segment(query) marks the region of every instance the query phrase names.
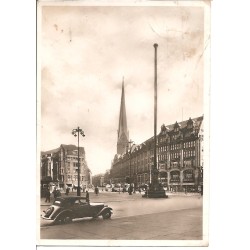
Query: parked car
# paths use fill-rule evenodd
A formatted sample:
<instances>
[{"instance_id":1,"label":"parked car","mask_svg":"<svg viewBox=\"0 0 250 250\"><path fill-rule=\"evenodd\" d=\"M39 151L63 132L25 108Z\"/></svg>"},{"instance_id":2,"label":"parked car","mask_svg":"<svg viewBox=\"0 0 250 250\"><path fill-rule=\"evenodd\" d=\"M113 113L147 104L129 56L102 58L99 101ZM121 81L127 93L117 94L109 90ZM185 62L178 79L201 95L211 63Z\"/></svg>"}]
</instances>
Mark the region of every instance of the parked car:
<instances>
[{"instance_id":1,"label":"parked car","mask_svg":"<svg viewBox=\"0 0 250 250\"><path fill-rule=\"evenodd\" d=\"M108 184L105 186L105 191L111 191L112 190L112 186Z\"/></svg>"},{"instance_id":2,"label":"parked car","mask_svg":"<svg viewBox=\"0 0 250 250\"><path fill-rule=\"evenodd\" d=\"M113 187L112 190L112 192L117 192L122 191L122 188L118 187Z\"/></svg>"},{"instance_id":3,"label":"parked car","mask_svg":"<svg viewBox=\"0 0 250 250\"><path fill-rule=\"evenodd\" d=\"M89 203L87 202L85 197L81 197L77 196L79 197L60 197L56 198L53 204L45 211L43 211L42 218L46 220L50 220L56 223L68 223L72 221L73 219L78 218L90 217L95 218L102 216L104 220L105 219L109 219L111 216L113 212L112 213L112 208L108 207L108 205L104 205L104 203Z\"/></svg>"}]
</instances>

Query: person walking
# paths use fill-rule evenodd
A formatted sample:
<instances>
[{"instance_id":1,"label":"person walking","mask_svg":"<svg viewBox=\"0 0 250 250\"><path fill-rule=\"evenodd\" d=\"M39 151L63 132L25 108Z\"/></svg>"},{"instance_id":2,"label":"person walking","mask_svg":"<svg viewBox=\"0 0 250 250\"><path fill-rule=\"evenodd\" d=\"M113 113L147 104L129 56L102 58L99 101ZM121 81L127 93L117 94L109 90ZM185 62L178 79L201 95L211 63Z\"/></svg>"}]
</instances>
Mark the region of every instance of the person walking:
<instances>
[{"instance_id":1,"label":"person walking","mask_svg":"<svg viewBox=\"0 0 250 250\"><path fill-rule=\"evenodd\" d=\"M57 193L56 187L55 187L52 193L53 193L54 197L55 200L57 197L58 191Z\"/></svg>"},{"instance_id":2,"label":"person walking","mask_svg":"<svg viewBox=\"0 0 250 250\"><path fill-rule=\"evenodd\" d=\"M132 195L132 192L133 190L131 185L129 188L129 195Z\"/></svg>"},{"instance_id":3,"label":"person walking","mask_svg":"<svg viewBox=\"0 0 250 250\"><path fill-rule=\"evenodd\" d=\"M46 190L45 196L46 198L45 202L50 202L50 192L48 187Z\"/></svg>"},{"instance_id":4,"label":"person walking","mask_svg":"<svg viewBox=\"0 0 250 250\"><path fill-rule=\"evenodd\" d=\"M86 202L89 203L89 193L86 189Z\"/></svg>"},{"instance_id":5,"label":"person walking","mask_svg":"<svg viewBox=\"0 0 250 250\"><path fill-rule=\"evenodd\" d=\"M66 190L66 195L70 194L69 193L69 187L67 187Z\"/></svg>"},{"instance_id":6,"label":"person walking","mask_svg":"<svg viewBox=\"0 0 250 250\"><path fill-rule=\"evenodd\" d=\"M57 189L57 193L56 196L59 197L61 196L61 192L60 189Z\"/></svg>"}]
</instances>

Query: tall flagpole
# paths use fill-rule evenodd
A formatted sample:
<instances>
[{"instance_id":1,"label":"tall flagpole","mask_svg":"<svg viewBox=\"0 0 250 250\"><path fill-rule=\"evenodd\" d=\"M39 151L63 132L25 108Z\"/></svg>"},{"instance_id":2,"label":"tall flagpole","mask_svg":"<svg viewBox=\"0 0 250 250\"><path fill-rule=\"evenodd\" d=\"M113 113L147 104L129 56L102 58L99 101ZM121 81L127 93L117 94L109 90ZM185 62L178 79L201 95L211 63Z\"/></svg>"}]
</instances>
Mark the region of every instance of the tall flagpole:
<instances>
[{"instance_id":1,"label":"tall flagpole","mask_svg":"<svg viewBox=\"0 0 250 250\"><path fill-rule=\"evenodd\" d=\"M154 181L152 181L156 184L158 179L157 168L157 50L158 44L154 44L155 51L154 68L154 179L153 177Z\"/></svg>"},{"instance_id":2,"label":"tall flagpole","mask_svg":"<svg viewBox=\"0 0 250 250\"><path fill-rule=\"evenodd\" d=\"M159 170L158 172L157 161L157 50L158 44L154 43L156 44L153 45L155 49L154 69L154 163L153 168L151 172L152 176L151 177L151 184L143 197L154 198L166 198L168 197L165 192L163 188L159 183L158 176Z\"/></svg>"}]
</instances>

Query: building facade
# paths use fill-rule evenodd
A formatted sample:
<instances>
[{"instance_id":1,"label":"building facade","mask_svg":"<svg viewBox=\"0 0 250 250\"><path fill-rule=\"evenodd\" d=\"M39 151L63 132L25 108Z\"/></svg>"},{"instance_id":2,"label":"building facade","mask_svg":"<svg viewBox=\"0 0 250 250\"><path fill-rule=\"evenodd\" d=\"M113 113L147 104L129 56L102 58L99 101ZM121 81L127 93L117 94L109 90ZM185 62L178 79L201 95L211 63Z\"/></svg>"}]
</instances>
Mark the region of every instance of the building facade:
<instances>
[{"instance_id":1,"label":"building facade","mask_svg":"<svg viewBox=\"0 0 250 250\"><path fill-rule=\"evenodd\" d=\"M159 173L159 182L166 187L167 190L172 191L196 191L203 186L203 116L197 118L191 119L170 125L162 125L160 133L157 136L157 166ZM127 182L131 183L136 187L151 183L151 170L153 169L154 159L154 142L153 138L151 138L139 145L134 145L124 153L120 155L116 154L112 163L110 174L110 177L113 183L120 183L122 184Z\"/></svg>"},{"instance_id":2,"label":"building facade","mask_svg":"<svg viewBox=\"0 0 250 250\"><path fill-rule=\"evenodd\" d=\"M74 145L66 145L62 144L59 148L51 150L45 152L41 152L41 181L50 179L58 188L66 189L67 187L74 188L78 187L78 147ZM92 179L91 172L87 165L85 155L85 151L83 147L79 147L79 153L80 175L80 185L82 188L87 186L92 185Z\"/></svg>"}]
</instances>

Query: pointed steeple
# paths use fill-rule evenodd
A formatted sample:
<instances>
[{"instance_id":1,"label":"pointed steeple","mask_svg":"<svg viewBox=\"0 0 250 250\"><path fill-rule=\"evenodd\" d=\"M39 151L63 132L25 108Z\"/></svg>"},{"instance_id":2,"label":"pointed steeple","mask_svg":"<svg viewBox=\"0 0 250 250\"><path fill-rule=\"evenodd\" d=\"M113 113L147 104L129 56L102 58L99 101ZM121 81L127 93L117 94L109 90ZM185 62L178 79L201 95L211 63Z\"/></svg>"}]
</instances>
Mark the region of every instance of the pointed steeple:
<instances>
[{"instance_id":1,"label":"pointed steeple","mask_svg":"<svg viewBox=\"0 0 250 250\"><path fill-rule=\"evenodd\" d=\"M122 87L122 91L120 109L119 122L118 129L118 133L117 150L117 154L122 154L126 152L127 147L129 139L129 137L127 127L126 109L125 106L125 100L124 81L124 76L123 78Z\"/></svg>"}]
</instances>

